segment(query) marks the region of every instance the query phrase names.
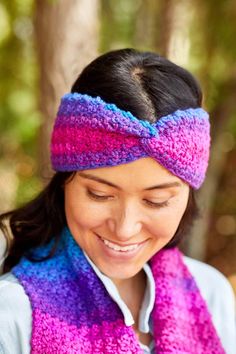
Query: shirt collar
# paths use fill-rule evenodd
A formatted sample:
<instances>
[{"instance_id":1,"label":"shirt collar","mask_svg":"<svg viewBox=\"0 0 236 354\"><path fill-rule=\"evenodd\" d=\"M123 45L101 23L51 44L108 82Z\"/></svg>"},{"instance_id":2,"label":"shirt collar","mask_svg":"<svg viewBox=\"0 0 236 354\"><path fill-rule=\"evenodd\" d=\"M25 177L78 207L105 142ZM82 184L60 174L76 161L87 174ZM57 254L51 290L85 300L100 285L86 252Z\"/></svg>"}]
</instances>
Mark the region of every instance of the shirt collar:
<instances>
[{"instance_id":1,"label":"shirt collar","mask_svg":"<svg viewBox=\"0 0 236 354\"><path fill-rule=\"evenodd\" d=\"M154 306L155 296L155 284L153 275L150 267L148 263L144 263L143 269L146 275L147 279L147 284L144 296L139 315L139 330L144 333L152 332L152 324L150 327L150 322L151 318L150 317L152 310ZM83 251L84 255L95 272L104 285L107 291L111 297L117 304L122 312L124 317L124 321L127 326L130 326L134 324L134 320L130 310L122 299L119 293L117 288L111 279L101 272L98 268L88 256L85 251Z\"/></svg>"}]
</instances>

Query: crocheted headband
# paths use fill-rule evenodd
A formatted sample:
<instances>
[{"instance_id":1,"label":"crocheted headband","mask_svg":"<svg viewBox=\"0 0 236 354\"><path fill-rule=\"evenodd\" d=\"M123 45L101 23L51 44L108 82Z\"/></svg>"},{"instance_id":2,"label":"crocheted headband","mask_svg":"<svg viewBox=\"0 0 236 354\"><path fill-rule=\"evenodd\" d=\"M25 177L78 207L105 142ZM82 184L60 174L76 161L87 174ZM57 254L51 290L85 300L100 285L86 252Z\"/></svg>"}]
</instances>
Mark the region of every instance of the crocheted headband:
<instances>
[{"instance_id":1,"label":"crocheted headband","mask_svg":"<svg viewBox=\"0 0 236 354\"><path fill-rule=\"evenodd\" d=\"M171 172L196 189L200 187L204 179L208 163L210 142L210 127L208 113L201 108L180 110L159 119L156 123L152 124L145 120L139 120L128 111L121 110L114 104L108 104L99 97L92 97L86 94L70 93L62 97L52 134L51 145L51 162L55 171L72 171L117 165L134 161L143 157L151 157Z\"/></svg>"}]
</instances>

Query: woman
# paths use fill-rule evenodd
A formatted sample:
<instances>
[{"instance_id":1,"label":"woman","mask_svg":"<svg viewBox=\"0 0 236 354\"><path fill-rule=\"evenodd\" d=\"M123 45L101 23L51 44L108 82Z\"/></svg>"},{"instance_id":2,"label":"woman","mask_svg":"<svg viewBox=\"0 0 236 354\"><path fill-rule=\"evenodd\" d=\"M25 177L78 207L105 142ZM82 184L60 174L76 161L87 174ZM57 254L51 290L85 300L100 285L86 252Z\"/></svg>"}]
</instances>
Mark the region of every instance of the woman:
<instances>
[{"instance_id":1,"label":"woman","mask_svg":"<svg viewBox=\"0 0 236 354\"><path fill-rule=\"evenodd\" d=\"M196 215L195 192L203 182L207 166L210 140L208 114L201 108L202 94L197 82L187 71L154 53L124 49L109 52L97 58L84 69L72 87L71 93L63 96L52 133L51 146L51 160L55 173L48 185L33 201L18 209L2 215L2 230L7 233L3 220L9 218L13 238L4 263L4 272L0 284L0 344L3 353L168 353L234 353L235 345L234 301L231 289L226 279L212 267L182 255L176 245L187 232Z\"/></svg>"}]
</instances>

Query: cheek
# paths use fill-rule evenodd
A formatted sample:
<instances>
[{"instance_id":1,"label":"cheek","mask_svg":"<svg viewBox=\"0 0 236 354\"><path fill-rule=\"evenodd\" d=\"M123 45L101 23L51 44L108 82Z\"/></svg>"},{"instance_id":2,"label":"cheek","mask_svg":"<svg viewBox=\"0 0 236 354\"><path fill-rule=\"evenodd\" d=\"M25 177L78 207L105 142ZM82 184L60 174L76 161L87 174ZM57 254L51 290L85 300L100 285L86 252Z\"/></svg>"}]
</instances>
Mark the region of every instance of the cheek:
<instances>
[{"instance_id":1,"label":"cheek","mask_svg":"<svg viewBox=\"0 0 236 354\"><path fill-rule=\"evenodd\" d=\"M181 206L177 207L179 208L174 207L172 208L170 207L164 211L161 212L153 221L149 227L149 231L154 237L155 238L160 240L161 239L165 240L168 242L174 235L177 230L185 210L185 206L181 208Z\"/></svg>"},{"instance_id":2,"label":"cheek","mask_svg":"<svg viewBox=\"0 0 236 354\"><path fill-rule=\"evenodd\" d=\"M77 195L75 198L73 194L65 193L65 211L66 217L68 224L76 224L83 228L92 228L100 225L106 217L107 212L100 206L94 204L96 203L91 202L86 199L81 195Z\"/></svg>"}]
</instances>

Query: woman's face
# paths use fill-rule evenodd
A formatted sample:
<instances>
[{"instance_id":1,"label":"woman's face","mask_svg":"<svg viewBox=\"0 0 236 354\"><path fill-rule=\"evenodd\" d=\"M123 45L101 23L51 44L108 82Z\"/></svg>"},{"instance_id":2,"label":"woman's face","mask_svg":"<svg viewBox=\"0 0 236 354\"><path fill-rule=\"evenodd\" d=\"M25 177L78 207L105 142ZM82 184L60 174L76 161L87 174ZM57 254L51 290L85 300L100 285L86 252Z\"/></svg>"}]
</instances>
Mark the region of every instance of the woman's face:
<instances>
[{"instance_id":1,"label":"woman's face","mask_svg":"<svg viewBox=\"0 0 236 354\"><path fill-rule=\"evenodd\" d=\"M151 257L168 243L175 234L188 202L189 189L188 185L168 171L151 158L143 158L130 163L117 166L85 170L76 172L74 178L65 184L65 210L68 226L75 240L103 273L113 279L128 279L137 274Z\"/></svg>"}]
</instances>

